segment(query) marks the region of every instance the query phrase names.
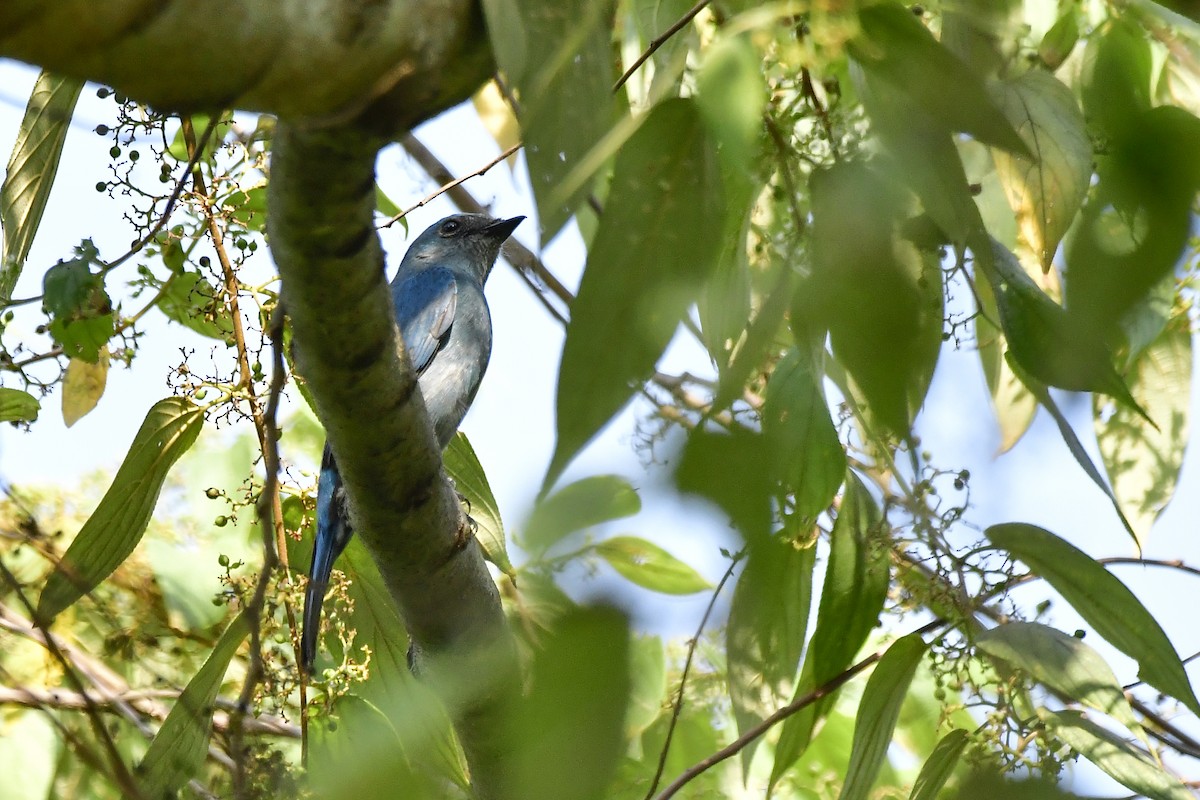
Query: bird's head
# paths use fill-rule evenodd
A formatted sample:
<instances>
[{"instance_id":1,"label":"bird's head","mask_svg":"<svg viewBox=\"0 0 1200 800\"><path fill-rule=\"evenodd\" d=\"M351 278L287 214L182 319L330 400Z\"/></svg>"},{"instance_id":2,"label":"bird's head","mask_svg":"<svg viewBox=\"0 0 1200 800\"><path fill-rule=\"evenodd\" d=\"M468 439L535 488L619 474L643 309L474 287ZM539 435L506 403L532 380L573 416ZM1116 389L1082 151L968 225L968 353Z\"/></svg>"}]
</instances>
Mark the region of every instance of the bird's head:
<instances>
[{"instance_id":1,"label":"bird's head","mask_svg":"<svg viewBox=\"0 0 1200 800\"><path fill-rule=\"evenodd\" d=\"M410 265L416 267L426 264L468 269L481 283L485 281L495 262L502 246L524 217L520 216L507 219L497 219L481 214L459 214L446 217L430 226L414 240L404 258L405 262L415 262Z\"/></svg>"}]
</instances>

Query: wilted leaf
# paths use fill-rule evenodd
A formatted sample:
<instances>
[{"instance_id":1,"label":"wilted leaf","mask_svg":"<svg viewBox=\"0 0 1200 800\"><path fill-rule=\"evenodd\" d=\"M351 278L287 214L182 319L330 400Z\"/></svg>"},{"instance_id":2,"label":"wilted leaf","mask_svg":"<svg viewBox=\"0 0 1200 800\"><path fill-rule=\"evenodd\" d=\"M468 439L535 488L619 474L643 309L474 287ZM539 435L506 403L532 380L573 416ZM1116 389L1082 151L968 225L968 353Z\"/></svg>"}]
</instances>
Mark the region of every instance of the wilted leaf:
<instances>
[{"instance_id":1,"label":"wilted leaf","mask_svg":"<svg viewBox=\"0 0 1200 800\"><path fill-rule=\"evenodd\" d=\"M1177 778L1165 770L1152 755L1136 747L1088 719L1079 712L1069 711L1057 712L1042 710L1041 715L1056 736L1085 757L1112 778L1141 796L1162 800L1194 800L1195 795Z\"/></svg>"},{"instance_id":2,"label":"wilted leaf","mask_svg":"<svg viewBox=\"0 0 1200 800\"><path fill-rule=\"evenodd\" d=\"M606 209L588 258L564 345L557 392L557 443L543 489L551 486L571 459L633 396L637 384L649 377L687 309L707 280L720 248L724 209L716 150L694 102L673 99L656 106L618 154ZM620 331L621 347L611 347L613 333Z\"/></svg>"},{"instance_id":3,"label":"wilted leaf","mask_svg":"<svg viewBox=\"0 0 1200 800\"><path fill-rule=\"evenodd\" d=\"M1011 622L984 632L976 638L976 644L984 652L1026 672L1030 677L1066 697L1110 716L1134 731L1141 731L1140 725L1110 667L1099 654L1080 639L1039 623Z\"/></svg>"},{"instance_id":4,"label":"wilted leaf","mask_svg":"<svg viewBox=\"0 0 1200 800\"><path fill-rule=\"evenodd\" d=\"M638 586L661 593L675 595L686 595L710 589L711 585L693 569L661 548L637 537L627 536L616 536L598 543L594 550L602 557L623 577Z\"/></svg>"},{"instance_id":5,"label":"wilted leaf","mask_svg":"<svg viewBox=\"0 0 1200 800\"><path fill-rule=\"evenodd\" d=\"M468 499L469 514L476 524L475 538L479 541L487 558L508 576L516 574L507 553L505 532L497 504L482 466L465 435L460 430L443 453L444 465L458 492Z\"/></svg>"},{"instance_id":6,"label":"wilted leaf","mask_svg":"<svg viewBox=\"0 0 1200 800\"><path fill-rule=\"evenodd\" d=\"M16 421L27 422L36 420L40 409L40 402L27 392L20 390L4 387L0 387L0 422L11 422Z\"/></svg>"},{"instance_id":7,"label":"wilted leaf","mask_svg":"<svg viewBox=\"0 0 1200 800\"><path fill-rule=\"evenodd\" d=\"M853 742L845 781L839 796L840 800L862 800L867 797L886 755L902 704L908 692L910 684L926 648L926 644L918 634L911 634L894 642L883 655L868 681L861 699L855 724Z\"/></svg>"},{"instance_id":8,"label":"wilted leaf","mask_svg":"<svg viewBox=\"0 0 1200 800\"><path fill-rule=\"evenodd\" d=\"M564 487L550 496L539 501L534 508L521 541L522 546L535 551L544 551L570 533L610 521L635 515L641 510L641 499L637 492L624 478L613 474L588 477Z\"/></svg>"},{"instance_id":9,"label":"wilted leaf","mask_svg":"<svg viewBox=\"0 0 1200 800\"><path fill-rule=\"evenodd\" d=\"M1028 565L1034 573L1042 577L1107 641L1139 664L1139 677L1155 688L1181 701L1194 712L1200 713L1200 703L1194 694L1181 660L1158 622L1125 585L1088 555L1055 535L1039 527L1021 523L1008 523L987 528L986 535L992 543Z\"/></svg>"},{"instance_id":10,"label":"wilted leaf","mask_svg":"<svg viewBox=\"0 0 1200 800\"><path fill-rule=\"evenodd\" d=\"M786 703L792 689L806 634L812 595L812 583L816 554L816 546L801 547L792 542L773 537L749 546L746 566L739 578L732 600L726 630L727 677L728 689L738 729L741 734ZM757 741L743 751L743 773L748 772Z\"/></svg>"},{"instance_id":11,"label":"wilted leaf","mask_svg":"<svg viewBox=\"0 0 1200 800\"><path fill-rule=\"evenodd\" d=\"M1188 441L1192 370L1192 335L1184 318L1177 318L1134 362L1130 374L1130 389L1136 399L1159 424L1158 431L1135 413L1119 405L1106 415L1099 399L1094 398L1097 442L1116 500L1126 513L1140 546L1145 546L1152 526L1174 495Z\"/></svg>"},{"instance_id":12,"label":"wilted leaf","mask_svg":"<svg viewBox=\"0 0 1200 800\"><path fill-rule=\"evenodd\" d=\"M203 424L203 409L182 398L172 397L158 402L150 409L109 489L78 534L47 581L39 600L37 617L46 624L109 575L129 556L142 538L169 469L194 442Z\"/></svg>"},{"instance_id":13,"label":"wilted leaf","mask_svg":"<svg viewBox=\"0 0 1200 800\"><path fill-rule=\"evenodd\" d=\"M249 624L244 615L239 615L224 632L203 665L181 694L152 741L138 769L139 782L147 797L164 797L172 795L197 774L207 758L214 703L231 660L249 632Z\"/></svg>"},{"instance_id":14,"label":"wilted leaf","mask_svg":"<svg viewBox=\"0 0 1200 800\"><path fill-rule=\"evenodd\" d=\"M1018 222L1021 240L1040 263L1044 272L1048 272L1057 247L1076 215L1087 193L1092 173L1092 150L1082 115L1070 90L1050 74L1031 69L1015 79L993 85L993 95L999 108L1014 126L1032 154L1032 158L999 150L994 151L996 168Z\"/></svg>"},{"instance_id":15,"label":"wilted leaf","mask_svg":"<svg viewBox=\"0 0 1200 800\"><path fill-rule=\"evenodd\" d=\"M1004 357L1006 345L999 323L999 313L990 282L978 279L975 283L975 294L980 303L979 313L974 320L977 347L992 405L1000 430L999 454L1005 453L1016 444L1028 429L1037 411L1037 400L1016 375Z\"/></svg>"},{"instance_id":16,"label":"wilted leaf","mask_svg":"<svg viewBox=\"0 0 1200 800\"><path fill-rule=\"evenodd\" d=\"M62 391L62 411L64 423L68 428L92 410L97 404L105 389L110 360L108 348L106 344L99 349L97 361L93 363L74 358L70 359L64 377Z\"/></svg>"},{"instance_id":17,"label":"wilted leaf","mask_svg":"<svg viewBox=\"0 0 1200 800\"><path fill-rule=\"evenodd\" d=\"M0 303L7 303L19 277L41 220L56 174L63 145L83 82L75 78L64 78L44 71L38 76L26 108L7 166L6 177L0 189L0 221L4 236L3 258L0 262Z\"/></svg>"}]
</instances>

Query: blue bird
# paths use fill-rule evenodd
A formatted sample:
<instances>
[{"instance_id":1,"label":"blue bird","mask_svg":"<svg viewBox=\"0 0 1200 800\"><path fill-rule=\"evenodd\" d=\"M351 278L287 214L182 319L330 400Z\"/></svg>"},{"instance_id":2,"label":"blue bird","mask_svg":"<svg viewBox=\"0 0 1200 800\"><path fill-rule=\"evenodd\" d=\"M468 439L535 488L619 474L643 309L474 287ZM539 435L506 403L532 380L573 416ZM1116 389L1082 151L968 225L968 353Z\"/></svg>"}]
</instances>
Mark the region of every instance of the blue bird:
<instances>
[{"instance_id":1,"label":"blue bird","mask_svg":"<svg viewBox=\"0 0 1200 800\"><path fill-rule=\"evenodd\" d=\"M390 284L398 327L419 381L419 386L440 447L446 448L475 397L489 360L492 340L491 319L483 288L502 246L524 217L497 219L478 214L461 214L444 218L421 233L411 244ZM334 562L352 538L345 491L332 451L326 442L318 482L317 527L305 601L300 661L305 671L311 674L316 654L322 603Z\"/></svg>"}]
</instances>

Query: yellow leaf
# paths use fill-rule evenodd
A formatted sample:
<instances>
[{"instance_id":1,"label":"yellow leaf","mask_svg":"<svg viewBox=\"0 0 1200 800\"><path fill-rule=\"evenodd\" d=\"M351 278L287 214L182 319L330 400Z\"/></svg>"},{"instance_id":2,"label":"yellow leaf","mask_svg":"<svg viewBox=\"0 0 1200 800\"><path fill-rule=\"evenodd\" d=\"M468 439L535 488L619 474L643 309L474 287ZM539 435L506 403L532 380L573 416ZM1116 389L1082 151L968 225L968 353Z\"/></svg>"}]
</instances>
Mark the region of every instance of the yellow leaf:
<instances>
[{"instance_id":1,"label":"yellow leaf","mask_svg":"<svg viewBox=\"0 0 1200 800\"><path fill-rule=\"evenodd\" d=\"M94 364L80 359L70 358L63 383L62 412L65 425L69 427L92 410L97 404L105 389L110 360L107 344L100 348L98 361Z\"/></svg>"},{"instance_id":2,"label":"yellow leaf","mask_svg":"<svg viewBox=\"0 0 1200 800\"><path fill-rule=\"evenodd\" d=\"M1010 204L1017 217L1019 239L1041 265L1043 272L1048 272L1056 249L1079 210L1088 188L1092 172L1092 151L1083 116L1070 89L1048 73L1032 70L1015 79L992 86L994 101L1016 130L1036 160L999 149L993 150L996 169Z\"/></svg>"},{"instance_id":3,"label":"yellow leaf","mask_svg":"<svg viewBox=\"0 0 1200 800\"><path fill-rule=\"evenodd\" d=\"M520 142L520 128L512 108L505 99L495 81L491 81L486 84L473 96L472 101L483 125L493 137L503 152ZM516 157L515 153L506 160L511 169Z\"/></svg>"}]
</instances>

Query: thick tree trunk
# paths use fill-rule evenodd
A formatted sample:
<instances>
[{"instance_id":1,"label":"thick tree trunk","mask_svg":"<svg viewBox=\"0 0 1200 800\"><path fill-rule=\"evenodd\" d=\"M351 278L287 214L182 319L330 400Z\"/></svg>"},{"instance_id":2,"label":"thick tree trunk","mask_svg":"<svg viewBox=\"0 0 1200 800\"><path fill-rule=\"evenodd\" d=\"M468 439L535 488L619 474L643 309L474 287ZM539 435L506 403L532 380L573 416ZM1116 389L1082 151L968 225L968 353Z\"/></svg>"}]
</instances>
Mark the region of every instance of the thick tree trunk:
<instances>
[{"instance_id":1,"label":"thick tree trunk","mask_svg":"<svg viewBox=\"0 0 1200 800\"><path fill-rule=\"evenodd\" d=\"M498 733L515 680L514 649L495 586L476 547L454 548L462 517L455 493L443 476L441 459L412 369L394 325L381 247L373 226L375 157L387 140L468 96L491 73L492 63L478 3L459 0L51 0L0 0L0 56L19 59L58 73L105 83L137 100L167 110L241 108L279 116L272 153L268 220L271 250L282 276L282 294L292 325L296 363L312 391L348 490L356 530L373 556L410 632L419 667L437 683L471 688L453 693L450 708L480 798L499 798L505 738Z\"/></svg>"}]
</instances>

